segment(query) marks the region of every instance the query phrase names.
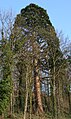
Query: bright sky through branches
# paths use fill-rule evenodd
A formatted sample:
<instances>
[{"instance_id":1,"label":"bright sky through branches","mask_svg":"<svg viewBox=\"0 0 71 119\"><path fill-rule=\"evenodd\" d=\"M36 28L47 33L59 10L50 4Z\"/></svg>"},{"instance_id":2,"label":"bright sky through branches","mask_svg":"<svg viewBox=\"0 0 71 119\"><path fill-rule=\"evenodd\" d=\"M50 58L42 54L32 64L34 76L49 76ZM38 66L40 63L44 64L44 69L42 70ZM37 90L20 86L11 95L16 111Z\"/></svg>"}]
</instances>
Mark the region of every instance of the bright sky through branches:
<instances>
[{"instance_id":1,"label":"bright sky through branches","mask_svg":"<svg viewBox=\"0 0 71 119\"><path fill-rule=\"evenodd\" d=\"M15 15L19 13L22 8L25 7L31 3L34 3L42 7L47 10L47 12L53 25L55 28L56 29L59 31L60 31L62 30L64 34L65 38L67 35L71 41L71 0L11 0L13 1L9 0L0 0L0 10L7 10L7 11L11 9L12 9L12 10L15 14Z\"/></svg>"}]
</instances>

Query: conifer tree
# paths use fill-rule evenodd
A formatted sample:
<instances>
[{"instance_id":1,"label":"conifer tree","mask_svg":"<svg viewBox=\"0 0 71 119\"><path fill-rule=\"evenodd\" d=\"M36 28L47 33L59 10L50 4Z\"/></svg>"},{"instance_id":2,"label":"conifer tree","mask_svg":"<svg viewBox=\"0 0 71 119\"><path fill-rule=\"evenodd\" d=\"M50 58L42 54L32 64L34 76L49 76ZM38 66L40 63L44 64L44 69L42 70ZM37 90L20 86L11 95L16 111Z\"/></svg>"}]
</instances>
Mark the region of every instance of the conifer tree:
<instances>
[{"instance_id":1,"label":"conifer tree","mask_svg":"<svg viewBox=\"0 0 71 119\"><path fill-rule=\"evenodd\" d=\"M52 66L48 66L50 61L53 60L54 57L55 59L56 53L59 48L59 42L57 37L53 26L52 25L46 12L44 9L34 4L30 4L30 5L23 9L22 9L20 14L18 15L17 15L14 26L14 32L17 32L15 33L20 35L16 35L15 38L17 37L17 39L15 39L15 44L15 48L18 48L19 44L16 44L18 41L18 43L23 41L23 39L26 39L24 44L23 45L23 50L24 48L26 52L27 50L31 56L32 54L32 60L31 60L33 64L34 67L32 71L34 74L34 81L33 79L34 85L35 102L36 104L36 111L43 112L44 112L43 110L41 92L43 92L44 91L40 88L42 85L41 81L42 82L43 82L42 79L41 75L45 72L47 72L46 76L47 74L48 76L48 73L49 67L52 71L53 64L50 65ZM55 73L52 74L55 75ZM49 61L48 59L49 56ZM53 56L54 54L55 56ZM41 80L40 78L41 76ZM41 72L43 73L40 73Z\"/></svg>"}]
</instances>

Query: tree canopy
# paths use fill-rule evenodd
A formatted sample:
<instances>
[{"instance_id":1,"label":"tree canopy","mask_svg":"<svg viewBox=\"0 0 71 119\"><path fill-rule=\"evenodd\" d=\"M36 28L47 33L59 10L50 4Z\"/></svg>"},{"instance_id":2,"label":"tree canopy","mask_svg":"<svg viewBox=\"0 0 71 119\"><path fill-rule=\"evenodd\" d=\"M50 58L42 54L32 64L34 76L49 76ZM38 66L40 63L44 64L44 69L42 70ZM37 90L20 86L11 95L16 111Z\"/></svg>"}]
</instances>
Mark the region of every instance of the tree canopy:
<instances>
[{"instance_id":1,"label":"tree canopy","mask_svg":"<svg viewBox=\"0 0 71 119\"><path fill-rule=\"evenodd\" d=\"M4 27L2 27L0 48L1 55L0 56L0 72L2 72L0 83L0 93L1 91L0 100L0 106L1 104L0 110L0 114L2 118L7 118L5 117L10 116L10 118L15 118L15 115L19 113L21 116L21 118L27 119L37 118L39 119L40 117L44 119L51 118L55 119L59 119L63 117L65 119L68 114L70 114L71 106L71 101L70 96L71 98L70 77L70 69L69 65L70 61L69 55L67 60L66 57L65 59L63 52L61 51L59 38L58 38L54 28L51 22L47 13L47 11L35 4L31 4L20 10L22 11L16 16L15 21L12 28L11 27L11 32L5 32L10 34L6 35L8 38L4 36ZM64 105L66 101L67 105ZM7 109L7 113L6 115L6 111ZM67 96L67 101L66 99Z\"/></svg>"}]
</instances>

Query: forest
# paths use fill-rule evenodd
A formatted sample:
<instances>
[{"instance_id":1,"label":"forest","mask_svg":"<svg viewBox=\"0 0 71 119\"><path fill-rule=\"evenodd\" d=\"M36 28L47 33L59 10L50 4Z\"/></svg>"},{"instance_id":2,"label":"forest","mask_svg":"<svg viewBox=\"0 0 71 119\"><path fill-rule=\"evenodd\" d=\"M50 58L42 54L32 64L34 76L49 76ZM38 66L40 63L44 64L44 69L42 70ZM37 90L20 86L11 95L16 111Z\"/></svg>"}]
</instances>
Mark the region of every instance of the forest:
<instances>
[{"instance_id":1,"label":"forest","mask_svg":"<svg viewBox=\"0 0 71 119\"><path fill-rule=\"evenodd\" d=\"M35 4L31 4L22 9L21 10L19 14L14 18L13 17L12 12L0 12L0 119L71 119L71 41L66 38L64 38L62 33L57 33L54 27L51 22L47 12L44 8L39 7L39 6Z\"/></svg>"}]
</instances>

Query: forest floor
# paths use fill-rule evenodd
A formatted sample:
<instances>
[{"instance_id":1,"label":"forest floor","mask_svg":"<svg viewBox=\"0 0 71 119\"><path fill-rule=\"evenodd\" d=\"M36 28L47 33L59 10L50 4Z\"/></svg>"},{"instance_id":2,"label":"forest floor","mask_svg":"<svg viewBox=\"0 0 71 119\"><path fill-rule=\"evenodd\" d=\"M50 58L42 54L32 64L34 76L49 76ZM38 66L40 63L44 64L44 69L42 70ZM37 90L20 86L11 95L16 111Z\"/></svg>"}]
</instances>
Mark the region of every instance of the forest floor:
<instances>
[{"instance_id":1,"label":"forest floor","mask_svg":"<svg viewBox=\"0 0 71 119\"><path fill-rule=\"evenodd\" d=\"M54 118L50 115L44 114L46 115L42 115L32 114L30 118L30 115L27 114L26 119L56 119ZM23 114L14 114L13 116L9 116L4 119L24 119L24 118ZM64 115L63 117L55 118L58 119L71 119L71 115Z\"/></svg>"}]
</instances>

